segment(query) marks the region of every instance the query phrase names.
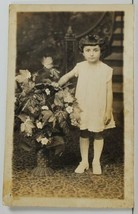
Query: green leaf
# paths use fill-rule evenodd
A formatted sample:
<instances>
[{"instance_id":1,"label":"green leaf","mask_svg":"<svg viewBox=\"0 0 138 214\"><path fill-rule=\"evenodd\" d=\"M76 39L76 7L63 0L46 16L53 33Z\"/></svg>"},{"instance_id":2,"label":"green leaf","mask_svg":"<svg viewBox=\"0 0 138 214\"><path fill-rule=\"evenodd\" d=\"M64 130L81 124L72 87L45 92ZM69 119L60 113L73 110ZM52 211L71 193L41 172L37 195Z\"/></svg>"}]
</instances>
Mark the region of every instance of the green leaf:
<instances>
[{"instance_id":1,"label":"green leaf","mask_svg":"<svg viewBox=\"0 0 138 214\"><path fill-rule=\"evenodd\" d=\"M50 79L46 78L47 79L43 79L43 82L49 84L53 83L52 82Z\"/></svg>"},{"instance_id":2,"label":"green leaf","mask_svg":"<svg viewBox=\"0 0 138 214\"><path fill-rule=\"evenodd\" d=\"M53 129L55 127L56 123L56 118L53 114L48 120L48 122L53 123Z\"/></svg>"},{"instance_id":3,"label":"green leaf","mask_svg":"<svg viewBox=\"0 0 138 214\"><path fill-rule=\"evenodd\" d=\"M49 119L49 118L53 116L53 114L51 110L45 110L43 111L42 112L42 122L47 123Z\"/></svg>"},{"instance_id":4,"label":"green leaf","mask_svg":"<svg viewBox=\"0 0 138 214\"><path fill-rule=\"evenodd\" d=\"M63 106L63 101L57 96L55 96L54 103L57 107L58 106L63 107L64 105Z\"/></svg>"},{"instance_id":5,"label":"green leaf","mask_svg":"<svg viewBox=\"0 0 138 214\"><path fill-rule=\"evenodd\" d=\"M73 93L73 97L75 93L75 88L71 88L73 89L69 89L69 91L72 95Z\"/></svg>"},{"instance_id":6,"label":"green leaf","mask_svg":"<svg viewBox=\"0 0 138 214\"><path fill-rule=\"evenodd\" d=\"M26 142L21 142L20 145L20 147L26 151L30 152L33 148L33 147Z\"/></svg>"},{"instance_id":7,"label":"green leaf","mask_svg":"<svg viewBox=\"0 0 138 214\"><path fill-rule=\"evenodd\" d=\"M50 68L51 78L52 76L54 80L58 80L59 78L59 73L60 73L57 69L53 68L51 70Z\"/></svg>"},{"instance_id":8,"label":"green leaf","mask_svg":"<svg viewBox=\"0 0 138 214\"><path fill-rule=\"evenodd\" d=\"M20 118L22 122L25 122L28 117L26 114L22 114L18 115L18 118Z\"/></svg>"},{"instance_id":9,"label":"green leaf","mask_svg":"<svg viewBox=\"0 0 138 214\"><path fill-rule=\"evenodd\" d=\"M30 106L28 106L28 110L33 114L37 111L37 108Z\"/></svg>"},{"instance_id":10,"label":"green leaf","mask_svg":"<svg viewBox=\"0 0 138 214\"><path fill-rule=\"evenodd\" d=\"M69 89L67 88L65 88L63 94L64 92L64 102L71 103L73 103L74 99L74 98L69 91Z\"/></svg>"},{"instance_id":11,"label":"green leaf","mask_svg":"<svg viewBox=\"0 0 138 214\"><path fill-rule=\"evenodd\" d=\"M62 100L64 96L64 94L63 90L59 90L55 95L55 97L57 97Z\"/></svg>"},{"instance_id":12,"label":"green leaf","mask_svg":"<svg viewBox=\"0 0 138 214\"><path fill-rule=\"evenodd\" d=\"M29 119L28 119L23 123L21 125L21 132L25 132L28 136L32 136L32 129L35 128L35 127L31 120Z\"/></svg>"},{"instance_id":13,"label":"green leaf","mask_svg":"<svg viewBox=\"0 0 138 214\"><path fill-rule=\"evenodd\" d=\"M55 115L59 123L63 122L64 121L67 119L68 113L64 111L58 111L58 113L57 111Z\"/></svg>"},{"instance_id":14,"label":"green leaf","mask_svg":"<svg viewBox=\"0 0 138 214\"><path fill-rule=\"evenodd\" d=\"M58 145L64 144L64 140L62 136L55 136L54 135L53 140L57 142L55 143Z\"/></svg>"},{"instance_id":15,"label":"green leaf","mask_svg":"<svg viewBox=\"0 0 138 214\"><path fill-rule=\"evenodd\" d=\"M65 149L65 145L58 145L55 149L55 155L61 156L63 153Z\"/></svg>"},{"instance_id":16,"label":"green leaf","mask_svg":"<svg viewBox=\"0 0 138 214\"><path fill-rule=\"evenodd\" d=\"M16 76L16 80L18 83L27 82L30 77L31 77L31 73L27 70L20 70L19 72L20 74Z\"/></svg>"},{"instance_id":17,"label":"green leaf","mask_svg":"<svg viewBox=\"0 0 138 214\"><path fill-rule=\"evenodd\" d=\"M64 133L68 135L69 133L69 128L68 124L65 120L63 121L59 124L62 129Z\"/></svg>"},{"instance_id":18,"label":"green leaf","mask_svg":"<svg viewBox=\"0 0 138 214\"><path fill-rule=\"evenodd\" d=\"M38 101L39 105L43 106L44 104L45 106L45 100L46 102L45 95L42 93L38 93L40 94L35 94L35 100Z\"/></svg>"},{"instance_id":19,"label":"green leaf","mask_svg":"<svg viewBox=\"0 0 138 214\"><path fill-rule=\"evenodd\" d=\"M56 136L52 137L47 145L47 147L54 147L59 145L63 145L65 143L63 137L61 136Z\"/></svg>"},{"instance_id":20,"label":"green leaf","mask_svg":"<svg viewBox=\"0 0 138 214\"><path fill-rule=\"evenodd\" d=\"M73 108L73 113L72 113L76 119L77 120L81 119L80 118L80 114L82 110L80 108L77 103L74 103Z\"/></svg>"},{"instance_id":21,"label":"green leaf","mask_svg":"<svg viewBox=\"0 0 138 214\"><path fill-rule=\"evenodd\" d=\"M26 94L30 92L35 85L35 83L31 81L27 81L29 82L23 84L23 87L24 91Z\"/></svg>"}]
</instances>

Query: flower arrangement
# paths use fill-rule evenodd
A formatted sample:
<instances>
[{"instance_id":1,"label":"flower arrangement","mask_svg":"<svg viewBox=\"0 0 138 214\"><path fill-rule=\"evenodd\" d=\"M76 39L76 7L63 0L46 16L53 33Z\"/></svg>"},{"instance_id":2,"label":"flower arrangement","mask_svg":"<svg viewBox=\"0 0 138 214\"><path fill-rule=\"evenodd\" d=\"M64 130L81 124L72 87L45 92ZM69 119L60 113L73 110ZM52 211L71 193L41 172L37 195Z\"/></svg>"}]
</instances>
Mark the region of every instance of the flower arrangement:
<instances>
[{"instance_id":1,"label":"flower arrangement","mask_svg":"<svg viewBox=\"0 0 138 214\"><path fill-rule=\"evenodd\" d=\"M20 70L18 75L16 75L15 82L16 82L15 99L15 123L18 127L18 131L22 134L23 137L27 138L29 142L35 141L43 147L44 146L48 148L59 145L64 145L65 141L69 138L70 134L70 129L72 126L79 127L80 119L80 109L76 99L74 95L75 89L70 87L70 84L66 85L63 87L55 87L53 83L59 79L59 71L54 67L52 57L43 57L42 62L43 66L43 72L46 73L42 80L37 81L37 77L40 76L38 72L32 74L27 70Z\"/></svg>"}]
</instances>

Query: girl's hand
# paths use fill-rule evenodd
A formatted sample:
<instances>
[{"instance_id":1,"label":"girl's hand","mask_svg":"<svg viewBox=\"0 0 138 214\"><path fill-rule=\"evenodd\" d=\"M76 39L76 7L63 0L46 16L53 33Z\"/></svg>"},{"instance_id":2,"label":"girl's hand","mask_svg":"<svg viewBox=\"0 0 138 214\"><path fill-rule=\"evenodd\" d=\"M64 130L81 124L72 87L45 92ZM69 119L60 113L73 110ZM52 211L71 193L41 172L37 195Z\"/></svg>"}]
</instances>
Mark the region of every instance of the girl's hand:
<instances>
[{"instance_id":1,"label":"girl's hand","mask_svg":"<svg viewBox=\"0 0 138 214\"><path fill-rule=\"evenodd\" d=\"M60 85L56 82L52 82L51 85L56 88L60 87L58 86Z\"/></svg>"},{"instance_id":2,"label":"girl's hand","mask_svg":"<svg viewBox=\"0 0 138 214\"><path fill-rule=\"evenodd\" d=\"M111 111L110 113L109 111L105 113L104 122L105 125L108 125L111 120Z\"/></svg>"}]
</instances>

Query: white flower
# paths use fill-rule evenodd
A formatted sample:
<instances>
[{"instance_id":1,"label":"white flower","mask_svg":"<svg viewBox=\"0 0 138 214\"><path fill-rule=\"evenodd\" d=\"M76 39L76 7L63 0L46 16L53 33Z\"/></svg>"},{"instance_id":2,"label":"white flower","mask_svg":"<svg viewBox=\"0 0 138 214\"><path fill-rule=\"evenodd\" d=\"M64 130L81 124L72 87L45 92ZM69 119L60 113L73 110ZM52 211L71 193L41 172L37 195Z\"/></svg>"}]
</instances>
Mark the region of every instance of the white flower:
<instances>
[{"instance_id":1,"label":"white flower","mask_svg":"<svg viewBox=\"0 0 138 214\"><path fill-rule=\"evenodd\" d=\"M69 114L73 111L73 107L69 106L67 108L66 106L66 110Z\"/></svg>"},{"instance_id":2,"label":"white flower","mask_svg":"<svg viewBox=\"0 0 138 214\"><path fill-rule=\"evenodd\" d=\"M37 140L37 142L41 143L43 145L47 145L47 144L49 141L47 138L42 135L38 136L36 140Z\"/></svg>"},{"instance_id":3,"label":"white flower","mask_svg":"<svg viewBox=\"0 0 138 214\"><path fill-rule=\"evenodd\" d=\"M42 108L41 106L42 110L49 110L48 106L42 106Z\"/></svg>"},{"instance_id":4,"label":"white flower","mask_svg":"<svg viewBox=\"0 0 138 214\"><path fill-rule=\"evenodd\" d=\"M43 124L41 122L37 122L36 125L38 129L42 129L43 128Z\"/></svg>"},{"instance_id":5,"label":"white flower","mask_svg":"<svg viewBox=\"0 0 138 214\"><path fill-rule=\"evenodd\" d=\"M53 67L53 61L52 57L43 57L42 62L42 63L44 66L45 67L48 69L54 68Z\"/></svg>"},{"instance_id":6,"label":"white flower","mask_svg":"<svg viewBox=\"0 0 138 214\"><path fill-rule=\"evenodd\" d=\"M47 145L48 141L49 140L45 137L46 138L41 138L41 144L43 145Z\"/></svg>"},{"instance_id":7,"label":"white flower","mask_svg":"<svg viewBox=\"0 0 138 214\"><path fill-rule=\"evenodd\" d=\"M47 95L50 95L50 90L47 88L45 91Z\"/></svg>"}]
</instances>

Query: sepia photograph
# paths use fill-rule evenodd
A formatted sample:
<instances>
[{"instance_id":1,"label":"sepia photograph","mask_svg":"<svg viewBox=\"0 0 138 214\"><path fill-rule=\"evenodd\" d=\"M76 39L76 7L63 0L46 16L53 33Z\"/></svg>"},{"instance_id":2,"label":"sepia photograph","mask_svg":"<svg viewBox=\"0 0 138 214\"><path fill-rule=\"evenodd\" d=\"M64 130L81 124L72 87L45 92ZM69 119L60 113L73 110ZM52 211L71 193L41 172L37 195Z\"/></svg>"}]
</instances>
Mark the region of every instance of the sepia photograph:
<instances>
[{"instance_id":1,"label":"sepia photograph","mask_svg":"<svg viewBox=\"0 0 138 214\"><path fill-rule=\"evenodd\" d=\"M27 206L97 208L133 208L134 204L133 188L134 182L133 160L134 156L133 147L133 95L133 22L133 5L127 5L18 5L9 5L9 32L7 102L5 155L4 170L3 197L4 204L8 206Z\"/></svg>"}]
</instances>

